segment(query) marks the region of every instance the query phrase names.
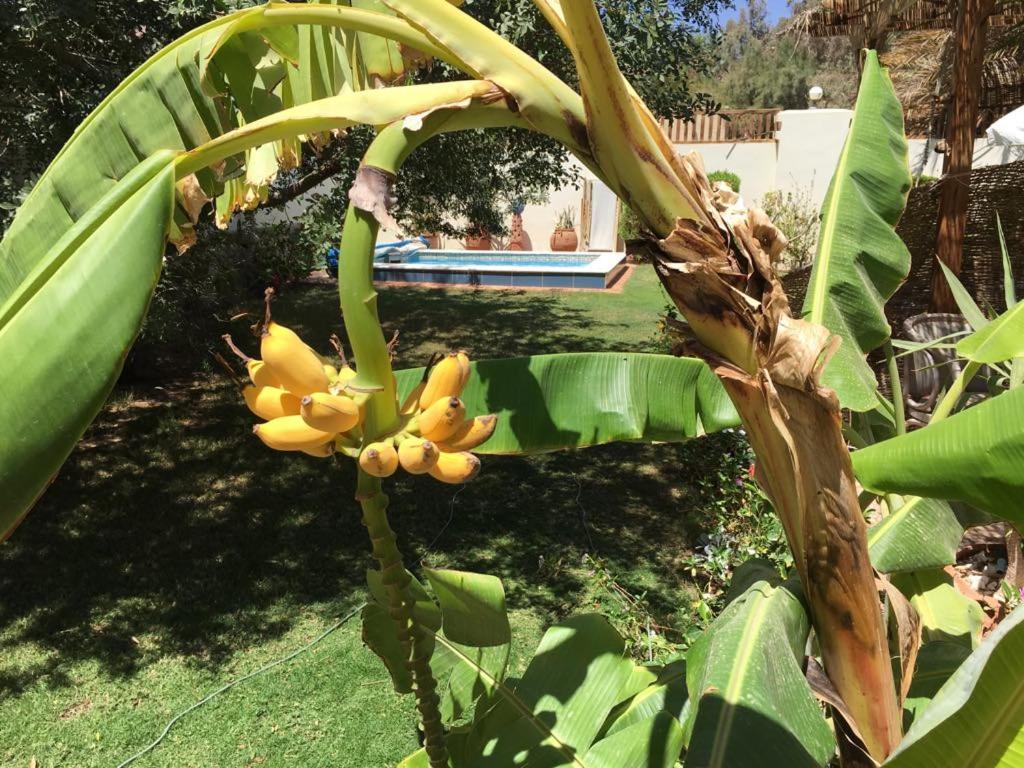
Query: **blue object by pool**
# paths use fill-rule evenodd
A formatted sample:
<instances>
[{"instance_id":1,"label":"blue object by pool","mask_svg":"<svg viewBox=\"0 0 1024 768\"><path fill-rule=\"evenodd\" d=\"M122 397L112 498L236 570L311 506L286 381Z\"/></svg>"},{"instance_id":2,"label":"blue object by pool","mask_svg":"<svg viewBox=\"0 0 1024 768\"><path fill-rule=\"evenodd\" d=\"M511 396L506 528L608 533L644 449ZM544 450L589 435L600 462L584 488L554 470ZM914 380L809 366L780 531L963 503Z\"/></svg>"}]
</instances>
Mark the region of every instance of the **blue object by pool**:
<instances>
[{"instance_id":1,"label":"blue object by pool","mask_svg":"<svg viewBox=\"0 0 1024 768\"><path fill-rule=\"evenodd\" d=\"M567 252L445 251L425 249L412 253L376 261L374 267L374 279L385 281L504 287L535 287L604 289L620 275L625 254L620 252Z\"/></svg>"}]
</instances>

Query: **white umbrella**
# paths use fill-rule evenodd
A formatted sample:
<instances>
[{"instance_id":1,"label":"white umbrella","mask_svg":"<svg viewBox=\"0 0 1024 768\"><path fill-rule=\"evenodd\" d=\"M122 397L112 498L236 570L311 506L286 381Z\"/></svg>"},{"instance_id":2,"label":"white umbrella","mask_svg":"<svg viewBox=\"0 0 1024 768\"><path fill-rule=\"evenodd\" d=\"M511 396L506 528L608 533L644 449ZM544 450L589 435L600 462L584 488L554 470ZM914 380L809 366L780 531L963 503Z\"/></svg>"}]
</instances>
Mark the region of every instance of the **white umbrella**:
<instances>
[{"instance_id":1,"label":"white umbrella","mask_svg":"<svg viewBox=\"0 0 1024 768\"><path fill-rule=\"evenodd\" d=\"M998 145L1024 145L1024 106L1021 106L996 121L987 129L986 134L989 140Z\"/></svg>"}]
</instances>

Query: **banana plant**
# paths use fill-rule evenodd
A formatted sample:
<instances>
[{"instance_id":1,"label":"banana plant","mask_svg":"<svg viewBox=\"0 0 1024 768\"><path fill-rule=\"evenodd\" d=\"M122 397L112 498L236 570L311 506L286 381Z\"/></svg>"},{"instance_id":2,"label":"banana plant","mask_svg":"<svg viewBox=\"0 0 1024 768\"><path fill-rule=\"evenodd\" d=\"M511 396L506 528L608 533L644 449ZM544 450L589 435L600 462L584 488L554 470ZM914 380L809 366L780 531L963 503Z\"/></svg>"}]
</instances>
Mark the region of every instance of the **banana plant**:
<instances>
[{"instance_id":1,"label":"banana plant","mask_svg":"<svg viewBox=\"0 0 1024 768\"><path fill-rule=\"evenodd\" d=\"M864 413L876 405L900 433L897 403L884 405L864 356L890 336L881 307L907 272L907 259L892 231L910 187L901 117L891 85L873 53L867 52L854 122L823 213L822 243L804 318L795 318L773 267L786 241L763 214L711 189L698 158L680 157L618 68L593 0L533 0L577 62L579 92L446 0L275 3L230 14L169 45L133 74L85 121L37 184L0 245L0 359L10 360L0 402L7 437L0 445L0 527L8 534L41 494L109 393L139 326L160 271L166 241L188 245L192 223L210 200L222 222L237 208L258 205L276 169L356 123L378 127L350 195L342 242L340 303L357 371L346 383L359 414L331 445L360 463L357 494L378 566L367 578L374 600L364 617L364 637L392 671L396 689L414 694L426 743L407 765L670 766L685 751L689 765L749 765L748 728L755 728L774 764L822 765L831 758L832 743L801 675L810 627L828 679L814 691L831 705L845 760L885 760L899 746L917 651L913 604L932 606L942 593L922 587L909 602L886 586L886 606L898 625L898 691L871 558L906 550L936 506L909 499L868 536L840 406ZM484 451L529 452L618 440L684 439L740 420L757 455L757 478L781 519L794 557L797 582L755 582L709 629L686 667L687 703L678 707L679 675L636 671L607 627L590 617L551 629L528 673L513 688L502 679L507 635L496 585L484 577L426 572L438 604L406 568L387 514L383 447L407 429L425 430L426 410L406 410L418 372L394 376L371 281L373 244L394 203L392 187L403 162L422 143L440 132L509 127L538 131L563 144L630 206L651 234L652 265L687 324L695 363L629 357L484 363L466 373L485 400L504 403L504 425ZM876 467L932 453L955 463L961 431L976 451L991 451L997 433L1019 448L1019 396L1000 395L992 403L855 453L862 483L878 493L965 500L1001 515L1020 479L1020 452L989 462L983 475L964 470L902 488ZM914 745L940 744L953 705L978 699L945 692L1002 667L1017 622L983 642L935 697L915 724ZM268 320L263 357L280 379L323 378L306 348ZM465 80L408 86L408 69L433 58L464 74ZM1015 347L993 330L975 344L985 355ZM894 762L915 751L942 765L943 749L934 745L899 751ZM582 371L600 371L602 387L565 384ZM511 372L523 389L513 396L496 383ZM304 391L303 408L320 407L315 386ZM1002 719L991 727L1005 737L1019 722ZM472 722L449 731L445 724L472 711ZM257 432L269 444L287 438L265 427ZM996 692L1015 702L1020 690L1009 683ZM605 395L631 406L609 414ZM433 422L457 419L443 408Z\"/></svg>"}]
</instances>

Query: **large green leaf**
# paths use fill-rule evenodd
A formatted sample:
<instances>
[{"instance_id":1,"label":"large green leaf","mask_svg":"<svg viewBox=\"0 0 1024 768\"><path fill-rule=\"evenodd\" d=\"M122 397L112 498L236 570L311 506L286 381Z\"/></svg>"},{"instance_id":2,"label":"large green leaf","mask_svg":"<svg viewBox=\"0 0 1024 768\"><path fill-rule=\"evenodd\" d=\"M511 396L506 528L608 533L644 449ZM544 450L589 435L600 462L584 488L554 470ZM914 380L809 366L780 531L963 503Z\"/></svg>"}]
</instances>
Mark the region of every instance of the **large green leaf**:
<instances>
[{"instance_id":1,"label":"large green leaf","mask_svg":"<svg viewBox=\"0 0 1024 768\"><path fill-rule=\"evenodd\" d=\"M941 500L912 497L885 518L868 529L868 544L872 565L881 573L890 573L939 567L954 563L958 546L962 538L964 529L950 505Z\"/></svg>"},{"instance_id":2,"label":"large green leaf","mask_svg":"<svg viewBox=\"0 0 1024 768\"><path fill-rule=\"evenodd\" d=\"M987 512L1019 524L1024 524L1024 506L1020 503L1024 492L1024 388L1017 388L924 428L857 451L852 455L857 476L865 487L877 493L895 493L966 502Z\"/></svg>"},{"instance_id":3,"label":"large green leaf","mask_svg":"<svg viewBox=\"0 0 1024 768\"><path fill-rule=\"evenodd\" d=\"M548 630L521 679L513 685L498 685L490 706L479 712L471 728L451 736L452 764L457 767L506 766L601 768L612 765L670 768L677 758L681 741L678 723L669 715L652 723L646 719L613 735L615 748L621 751L621 762L609 764L609 748L595 748L601 728L635 667L624 653L624 641L602 616L591 615L574 617Z\"/></svg>"},{"instance_id":4,"label":"large green leaf","mask_svg":"<svg viewBox=\"0 0 1024 768\"><path fill-rule=\"evenodd\" d=\"M902 109L885 69L880 67L875 51L867 51L854 115L839 162L823 204L818 249L803 309L804 318L823 325L842 338L842 343L824 371L824 384L836 390L844 406L861 412L877 406L877 381L864 356L890 338L891 331L883 307L909 273L911 255L894 230L904 208L911 185Z\"/></svg>"},{"instance_id":5,"label":"large green leaf","mask_svg":"<svg viewBox=\"0 0 1024 768\"><path fill-rule=\"evenodd\" d=\"M617 706L610 716L607 726L603 732L610 735L630 727L661 712L666 712L681 722L685 719L688 702L688 694L686 684L686 665L684 660L677 660L665 666L654 679ZM645 667L637 669L647 671Z\"/></svg>"},{"instance_id":6,"label":"large green leaf","mask_svg":"<svg viewBox=\"0 0 1024 768\"><path fill-rule=\"evenodd\" d=\"M136 168L71 228L35 263L35 267L0 306L0 354L5 372L0 381L0 423L4 424L0 450L0 539L10 532L53 477L104 402L117 379L129 349L138 332L161 269L164 245L174 197L174 171L170 154L161 154Z\"/></svg>"},{"instance_id":7,"label":"large green leaf","mask_svg":"<svg viewBox=\"0 0 1024 768\"><path fill-rule=\"evenodd\" d=\"M985 616L978 603L961 594L955 587L951 577L939 567L911 572L892 574L891 581L909 600L920 618L923 641L928 642L934 641L955 642L970 648L975 648L980 641Z\"/></svg>"},{"instance_id":8,"label":"large green leaf","mask_svg":"<svg viewBox=\"0 0 1024 768\"><path fill-rule=\"evenodd\" d=\"M957 670L915 721L904 739L884 766L888 768L1020 768L1024 765L1024 679L1020 667L1024 652L1024 609L1018 607Z\"/></svg>"},{"instance_id":9,"label":"large green leaf","mask_svg":"<svg viewBox=\"0 0 1024 768\"><path fill-rule=\"evenodd\" d=\"M990 364L1000 363L1024 355L1024 303L1020 303L973 334L961 340L957 346L957 353L961 356L979 363Z\"/></svg>"},{"instance_id":10,"label":"large green leaf","mask_svg":"<svg viewBox=\"0 0 1024 768\"><path fill-rule=\"evenodd\" d=\"M741 597L734 599L691 648L687 656L687 684L692 705L683 728L688 737L687 764L693 766L746 768L753 765L778 766L826 766L835 749L834 739L803 673L804 650L809 632L809 620L801 602L786 586L774 587L763 581L751 585Z\"/></svg>"},{"instance_id":11,"label":"large green leaf","mask_svg":"<svg viewBox=\"0 0 1024 768\"><path fill-rule=\"evenodd\" d=\"M942 686L971 654L973 648L960 642L940 640L923 643L918 652L912 681L903 704L905 730L925 710Z\"/></svg>"},{"instance_id":12,"label":"large green leaf","mask_svg":"<svg viewBox=\"0 0 1024 768\"><path fill-rule=\"evenodd\" d=\"M507 645L511 639L511 632L506 611L504 590L500 580L493 576L446 569L424 569L424 573L440 603L444 634L450 640L464 645L483 646Z\"/></svg>"},{"instance_id":13,"label":"large green leaf","mask_svg":"<svg viewBox=\"0 0 1024 768\"><path fill-rule=\"evenodd\" d=\"M622 353L579 353L474 362L472 375L463 396L469 414L497 413L500 420L493 436L477 450L484 454L527 454L627 440L638 441L678 441L739 424L739 420L722 386L702 361L661 355ZM422 368L396 372L402 400L422 377Z\"/></svg>"}]
</instances>

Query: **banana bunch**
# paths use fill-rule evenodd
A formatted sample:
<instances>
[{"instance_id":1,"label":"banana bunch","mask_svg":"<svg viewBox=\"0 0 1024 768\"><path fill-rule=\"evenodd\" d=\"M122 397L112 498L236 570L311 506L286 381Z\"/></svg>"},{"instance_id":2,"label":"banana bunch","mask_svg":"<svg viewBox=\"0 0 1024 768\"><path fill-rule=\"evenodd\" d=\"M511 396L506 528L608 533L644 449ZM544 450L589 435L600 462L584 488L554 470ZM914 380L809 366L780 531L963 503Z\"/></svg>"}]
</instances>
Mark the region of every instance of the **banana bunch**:
<instances>
[{"instance_id":1,"label":"banana bunch","mask_svg":"<svg viewBox=\"0 0 1024 768\"><path fill-rule=\"evenodd\" d=\"M497 424L497 417L493 414L467 418L465 406L459 398L470 376L469 357L463 352L448 354L426 371L424 378L403 403L400 410L405 425L396 435L365 445L359 456L360 467L368 474L379 477L387 477L394 474L399 467L414 475L428 474L442 482L454 484L468 483L480 470L480 460L470 452L491 437Z\"/></svg>"},{"instance_id":2,"label":"banana bunch","mask_svg":"<svg viewBox=\"0 0 1024 768\"><path fill-rule=\"evenodd\" d=\"M363 409L367 395L350 390L347 385L356 375L355 370L343 362L340 368L308 347L296 333L269 318L263 328L261 343L261 359L250 358L235 346L228 335L224 337L230 348L244 361L251 383L243 387L242 394L249 409L265 422L254 426L253 433L269 447L275 450L301 452L314 457L330 457L340 448L353 449L360 444Z\"/></svg>"}]
</instances>

